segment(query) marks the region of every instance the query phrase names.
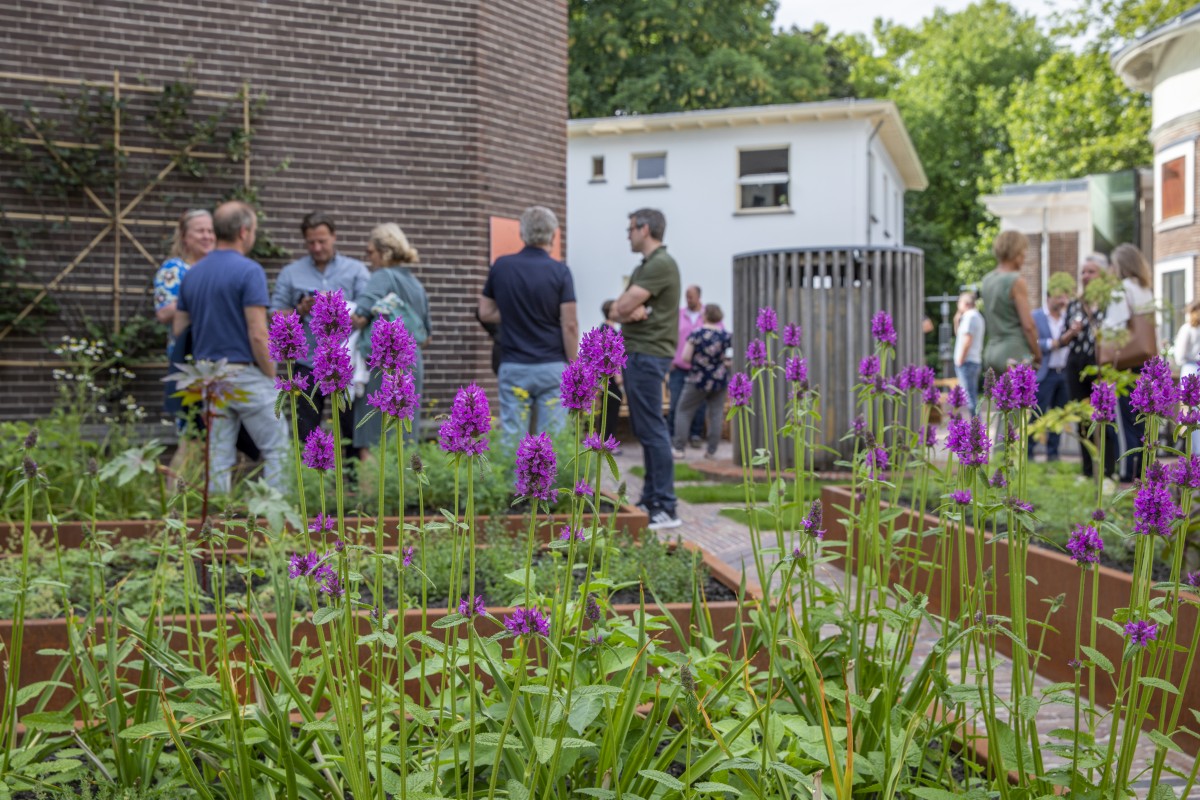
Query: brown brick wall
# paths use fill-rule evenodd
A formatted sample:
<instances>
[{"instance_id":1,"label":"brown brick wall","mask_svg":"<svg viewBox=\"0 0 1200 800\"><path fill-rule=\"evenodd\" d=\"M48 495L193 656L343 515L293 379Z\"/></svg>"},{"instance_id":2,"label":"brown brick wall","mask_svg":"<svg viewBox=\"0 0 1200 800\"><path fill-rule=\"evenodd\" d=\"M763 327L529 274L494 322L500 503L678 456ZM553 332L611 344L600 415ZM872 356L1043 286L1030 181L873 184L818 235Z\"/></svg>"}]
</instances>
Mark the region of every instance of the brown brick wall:
<instances>
[{"instance_id":1,"label":"brown brick wall","mask_svg":"<svg viewBox=\"0 0 1200 800\"><path fill-rule=\"evenodd\" d=\"M244 80L267 99L255 126L252 165L270 238L302 255L297 223L306 211L326 208L339 218L339 250L361 258L369 228L383 221L398 221L422 256L416 271L431 295L435 334L427 353L426 396L443 406L457 385L476 378L493 386L486 340L471 314L488 267L488 217L514 216L530 203L546 204L565 218L566 4L563 0L414 0L401 4L376 0L345 2L183 2L179 0L60 0L54 3L7 3L0 7L0 71L108 81L118 68L124 80L158 85L191 75L201 89L235 92ZM47 343L79 330L83 319L112 323L112 245L105 242L70 278L74 290L53 293L61 309L40 335L0 339L0 363L48 358ZM192 204L210 203L238 183L239 165L198 179L172 178L144 201L139 214L170 220ZM0 418L30 418L45 414L54 399L49 367L0 366ZM41 284L61 269L98 229L78 222L64 230L40 233L30 254L29 281ZM155 268L126 243L122 251L123 316L150 311L147 288ZM0 106L14 114L25 100L44 108L57 108L56 90L0 80ZM158 410L162 390L149 372L138 383L136 394L151 410ZM121 193L127 200L162 161L133 166ZM165 256L165 228L136 230L156 259ZM128 137L135 134L140 99L129 97ZM0 208L13 208L22 198L0 195ZM286 259L265 264L271 279ZM10 174L15 164L0 156L0 169Z\"/></svg>"},{"instance_id":2,"label":"brown brick wall","mask_svg":"<svg viewBox=\"0 0 1200 800\"><path fill-rule=\"evenodd\" d=\"M1053 232L1049 233L1049 261L1050 273L1066 272L1076 277L1079 257L1078 246L1078 234L1074 232ZM1042 240L1041 234L1028 234L1029 250L1021 272L1028 286L1031 307L1036 308L1041 306L1041 274Z\"/></svg>"},{"instance_id":3,"label":"brown brick wall","mask_svg":"<svg viewBox=\"0 0 1200 800\"><path fill-rule=\"evenodd\" d=\"M1200 210L1200 114L1194 114L1165 126L1154 133L1153 142L1156 151L1160 150L1189 137L1194 137L1191 142L1194 149L1193 166L1195 172L1193 184L1194 196L1194 209ZM1197 214L1191 225L1167 229L1155 233L1154 258L1159 261L1182 255L1200 252L1200 214ZM1150 198L1151 205L1154 198Z\"/></svg>"}]
</instances>

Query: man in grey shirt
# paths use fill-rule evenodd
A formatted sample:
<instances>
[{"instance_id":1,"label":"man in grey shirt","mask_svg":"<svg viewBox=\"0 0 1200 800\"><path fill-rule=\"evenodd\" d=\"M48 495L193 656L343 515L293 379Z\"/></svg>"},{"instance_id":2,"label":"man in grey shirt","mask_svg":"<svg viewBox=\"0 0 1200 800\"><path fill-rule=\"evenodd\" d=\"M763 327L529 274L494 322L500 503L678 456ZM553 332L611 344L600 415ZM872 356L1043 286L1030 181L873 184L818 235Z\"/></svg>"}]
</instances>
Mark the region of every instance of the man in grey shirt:
<instances>
[{"instance_id":1,"label":"man in grey shirt","mask_svg":"<svg viewBox=\"0 0 1200 800\"><path fill-rule=\"evenodd\" d=\"M368 282L369 272L364 262L338 253L336 249L336 226L332 217L322 212L313 212L303 217L300 228L309 254L283 267L276 281L271 307L272 312L298 311L302 319L309 348L309 359L296 362L296 373L311 375L311 358L315 351L315 340L308 320L316 293L341 289L347 301L354 301ZM324 409L324 396L318 392L312 397L316 409L303 402L297 404L296 427L302 441L320 424ZM352 430L352 416L347 410L341 418L342 431Z\"/></svg>"},{"instance_id":2,"label":"man in grey shirt","mask_svg":"<svg viewBox=\"0 0 1200 800\"><path fill-rule=\"evenodd\" d=\"M977 308L975 293L965 292L959 296L955 320L956 334L954 357L956 377L967 394L970 414L973 418L978 412L978 395L985 330L985 323L982 315Z\"/></svg>"}]
</instances>

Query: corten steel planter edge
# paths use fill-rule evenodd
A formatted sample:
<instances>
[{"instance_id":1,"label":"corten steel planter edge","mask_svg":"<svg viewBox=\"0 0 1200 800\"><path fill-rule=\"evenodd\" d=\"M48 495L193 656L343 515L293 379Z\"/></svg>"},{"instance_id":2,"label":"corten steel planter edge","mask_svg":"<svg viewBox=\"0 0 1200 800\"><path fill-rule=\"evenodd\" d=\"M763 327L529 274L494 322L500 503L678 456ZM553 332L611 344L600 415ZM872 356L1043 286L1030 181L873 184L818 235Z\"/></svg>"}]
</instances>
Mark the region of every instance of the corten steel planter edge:
<instances>
[{"instance_id":1,"label":"corten steel planter edge","mask_svg":"<svg viewBox=\"0 0 1200 800\"><path fill-rule=\"evenodd\" d=\"M1035 646L1041 639L1041 629L1032 622L1044 619L1049 607L1046 603L1062 594L1062 606L1050 619L1051 630L1046 631L1037 673L1054 682L1074 682L1076 675L1069 663L1075 656L1075 622L1079 598L1079 582L1082 570L1067 555L1040 547L1029 547L1025 571L1035 582L1027 583L1026 605ZM1100 565L1097 609L1099 617L1111 619L1115 610L1127 604L1131 592L1133 575ZM852 496L848 487L824 486L821 495L827 542L846 542L846 530L837 507L849 508ZM992 565L997 579L995 612L1001 616L1010 616L1007 547L996 546L994 566L991 559L992 548L984 550L984 569ZM1183 597L1193 601L1180 603L1175 611L1178 631L1176 642L1189 643L1198 620L1195 595L1184 592ZM1119 668L1125 644L1124 638L1100 625L1097 636L1097 650ZM931 531L941 525L938 517L906 507L894 525L898 529ZM1187 708L1200 710L1200 679L1193 675L1183 695L1184 710L1179 724L1187 725ZM1115 701L1115 690L1107 675L1097 668L1096 701L1110 709ZM1088 635L1092 579L1088 574L1085 578L1083 632ZM922 536L921 547L924 559L932 559L936 538L950 534L941 533ZM940 613L940 585L935 575L929 594L929 609ZM1189 736L1179 736L1177 743L1192 756L1200 752L1200 742ZM1170 681L1179 686L1186 657L1177 653ZM967 526L968 564L973 564L975 531ZM1003 635L996 637L998 650L1011 657L1011 641ZM839 567L846 569L844 551L839 548L829 549ZM927 571L918 570L919 579L915 585L923 591ZM1150 708L1156 711L1162 694L1155 689ZM957 614L957 597L951 596L950 614ZM891 581L900 581L898 567L892 567ZM1087 692L1087 670L1083 671L1081 688ZM957 581L957 559L953 559L952 580Z\"/></svg>"}]
</instances>

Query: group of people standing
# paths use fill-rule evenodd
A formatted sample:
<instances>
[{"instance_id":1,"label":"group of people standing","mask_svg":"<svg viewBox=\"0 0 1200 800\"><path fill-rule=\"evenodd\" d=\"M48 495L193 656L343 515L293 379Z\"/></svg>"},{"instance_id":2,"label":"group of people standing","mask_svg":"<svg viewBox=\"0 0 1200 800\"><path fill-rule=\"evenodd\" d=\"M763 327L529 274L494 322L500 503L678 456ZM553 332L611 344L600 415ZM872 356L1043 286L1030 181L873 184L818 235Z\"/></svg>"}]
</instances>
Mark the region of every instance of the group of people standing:
<instances>
[{"instance_id":1,"label":"group of people standing","mask_svg":"<svg viewBox=\"0 0 1200 800\"><path fill-rule=\"evenodd\" d=\"M1030 247L1026 236L1016 231L1002 231L992 243L998 266L982 278L978 301L973 291L960 294L955 322L956 337L954 359L957 378L966 391L972 416L978 413L980 375L990 371L997 377L1019 362L1037 369L1039 411L1062 407L1069 401L1089 399L1096 376L1084 372L1100 360L1099 342L1120 338L1132 319L1155 312L1150 269L1139 249L1130 243L1117 246L1110 257L1098 252L1087 255L1080 264L1078 292L1073 279L1051 276L1044 308L1031 309L1027 283L1021 273ZM1113 430L1105 425L1104 475L1130 482L1141 472L1137 453L1118 461L1121 454ZM1126 451L1138 448L1145 431L1127 396L1119 398L1119 424ZM1175 350L1176 359L1195 372L1200 352L1200 326L1186 325L1181 329ZM1087 297L1086 287L1106 271L1120 281L1106 304ZM1052 431L1046 436L1046 458L1051 461L1059 459L1060 434ZM1093 460L1088 448L1081 448L1082 473L1090 478L1094 473ZM1200 324L1200 304L1188 312ZM1029 456L1033 456L1035 441L1028 442ZM1087 435L1080 425L1080 438Z\"/></svg>"},{"instance_id":2,"label":"group of people standing","mask_svg":"<svg viewBox=\"0 0 1200 800\"><path fill-rule=\"evenodd\" d=\"M317 211L304 217L299 228L308 254L282 268L271 293L263 266L249 257L257 236L257 214L249 204L232 200L212 211L188 210L179 221L170 258L158 271L153 282L157 320L171 326L169 359L175 365L188 359L227 362L229 386L233 389L208 433L212 456L210 489L227 493L240 439L262 455L265 479L273 486L282 486L289 446L286 423L275 415L277 366L268 353L268 314L295 310L302 317L310 356L294 364L294 377L311 385L314 339L310 317L316 293L341 290L356 332L352 337L355 401L341 411L340 423L350 453L362 455L380 440L381 426L379 414L367 418L366 392L378 389L379 375L372 376L365 365L370 352L370 329L375 320L401 318L420 347L426 346L432 331L428 295L409 267L419 258L398 225L389 222L372 229L365 251L367 263L338 252L334 218ZM325 396L313 391L312 404L298 403L295 425L302 440L321 423ZM181 432L204 421L180 413L178 422ZM424 369L418 350L414 374L419 393Z\"/></svg>"}]
</instances>

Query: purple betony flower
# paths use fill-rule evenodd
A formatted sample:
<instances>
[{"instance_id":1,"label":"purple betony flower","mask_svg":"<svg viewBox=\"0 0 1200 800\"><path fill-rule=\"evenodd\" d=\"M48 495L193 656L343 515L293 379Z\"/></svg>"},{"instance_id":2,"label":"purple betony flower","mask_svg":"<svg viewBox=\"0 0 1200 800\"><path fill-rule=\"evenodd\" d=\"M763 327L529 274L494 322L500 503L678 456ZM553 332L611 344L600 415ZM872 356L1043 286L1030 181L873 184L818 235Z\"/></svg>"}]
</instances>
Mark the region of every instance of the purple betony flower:
<instances>
[{"instance_id":1,"label":"purple betony flower","mask_svg":"<svg viewBox=\"0 0 1200 800\"><path fill-rule=\"evenodd\" d=\"M893 323L892 317L885 310L879 310L873 316L871 322L871 332L876 341L894 348L896 347L898 339Z\"/></svg>"},{"instance_id":2,"label":"purple betony flower","mask_svg":"<svg viewBox=\"0 0 1200 800\"><path fill-rule=\"evenodd\" d=\"M972 501L972 492L968 489L963 489L952 492L951 494L951 498L957 505L964 506L969 505Z\"/></svg>"},{"instance_id":3,"label":"purple betony flower","mask_svg":"<svg viewBox=\"0 0 1200 800\"><path fill-rule=\"evenodd\" d=\"M516 495L546 502L552 502L556 497L557 464L552 441L546 431L535 435L529 433L519 444L516 455Z\"/></svg>"},{"instance_id":4,"label":"purple betony flower","mask_svg":"<svg viewBox=\"0 0 1200 800\"><path fill-rule=\"evenodd\" d=\"M1021 512L1032 513L1034 509L1033 505L1017 496L1013 495L1009 495L1004 498L1004 504L1008 507Z\"/></svg>"},{"instance_id":5,"label":"purple betony flower","mask_svg":"<svg viewBox=\"0 0 1200 800\"><path fill-rule=\"evenodd\" d=\"M619 446L619 442L615 437L610 434L607 438L603 438L600 433L594 432L584 437L582 441L582 445L584 449L600 452L601 451L615 452Z\"/></svg>"},{"instance_id":6,"label":"purple betony flower","mask_svg":"<svg viewBox=\"0 0 1200 800\"><path fill-rule=\"evenodd\" d=\"M1144 414L1154 415L1168 419L1176 418L1181 395L1180 389L1174 379L1169 365L1165 358L1156 356L1144 364L1134 389L1130 396L1130 402L1134 409Z\"/></svg>"},{"instance_id":7,"label":"purple betony flower","mask_svg":"<svg viewBox=\"0 0 1200 800\"><path fill-rule=\"evenodd\" d=\"M748 376L744 373L738 372L731 377L728 387L728 395L732 406L737 407L744 407L749 405L753 391L751 382Z\"/></svg>"},{"instance_id":8,"label":"purple betony flower","mask_svg":"<svg viewBox=\"0 0 1200 800\"><path fill-rule=\"evenodd\" d=\"M486 614L486 609L482 595L477 595L472 602L468 596L461 599L458 608L458 613L462 616L469 617L478 616L482 616Z\"/></svg>"},{"instance_id":9,"label":"purple betony flower","mask_svg":"<svg viewBox=\"0 0 1200 800\"><path fill-rule=\"evenodd\" d=\"M1006 371L997 381L991 393L998 410L1008 411L1033 408L1037 406L1037 396L1038 386L1036 372L1027 364L1017 364Z\"/></svg>"},{"instance_id":10,"label":"purple betony flower","mask_svg":"<svg viewBox=\"0 0 1200 800\"><path fill-rule=\"evenodd\" d=\"M778 320L777 315L774 309L769 307L761 307L758 311L756 321L756 327L760 334L775 333L778 329Z\"/></svg>"},{"instance_id":11,"label":"purple betony flower","mask_svg":"<svg viewBox=\"0 0 1200 800\"><path fill-rule=\"evenodd\" d=\"M516 608L512 614L504 619L505 628L514 636L531 635L538 635L548 638L550 629L548 620L538 608Z\"/></svg>"},{"instance_id":12,"label":"purple betony flower","mask_svg":"<svg viewBox=\"0 0 1200 800\"><path fill-rule=\"evenodd\" d=\"M1068 552L1078 565L1093 564L1098 563L1100 554L1104 548L1103 542L1099 534L1093 526L1080 524L1075 526L1068 539L1066 546Z\"/></svg>"},{"instance_id":13,"label":"purple betony flower","mask_svg":"<svg viewBox=\"0 0 1200 800\"><path fill-rule=\"evenodd\" d=\"M802 332L801 325L790 323L784 326L782 337L782 342L784 347L798 348L801 346Z\"/></svg>"},{"instance_id":14,"label":"purple betony flower","mask_svg":"<svg viewBox=\"0 0 1200 800\"><path fill-rule=\"evenodd\" d=\"M333 542L333 547L336 552L341 553L345 550L345 542L339 538L335 538Z\"/></svg>"},{"instance_id":15,"label":"purple betony flower","mask_svg":"<svg viewBox=\"0 0 1200 800\"><path fill-rule=\"evenodd\" d=\"M760 339L752 339L749 343L746 350L746 360L749 365L755 367L761 367L767 365L767 352L765 343Z\"/></svg>"},{"instance_id":16,"label":"purple betony flower","mask_svg":"<svg viewBox=\"0 0 1200 800\"><path fill-rule=\"evenodd\" d=\"M785 379L790 382L803 385L807 383L808 375L808 369L807 360L802 357L788 357L785 363Z\"/></svg>"},{"instance_id":17,"label":"purple betony flower","mask_svg":"<svg viewBox=\"0 0 1200 800\"><path fill-rule=\"evenodd\" d=\"M289 577L294 579L300 577L306 577L313 573L320 561L320 556L316 551L312 551L304 554L299 553L293 554L289 562Z\"/></svg>"},{"instance_id":18,"label":"purple betony flower","mask_svg":"<svg viewBox=\"0 0 1200 800\"><path fill-rule=\"evenodd\" d=\"M594 497L594 490L586 481L577 481L574 487L574 494L579 497Z\"/></svg>"},{"instance_id":19,"label":"purple betony flower","mask_svg":"<svg viewBox=\"0 0 1200 800\"><path fill-rule=\"evenodd\" d=\"M1182 488L1195 490L1200 488L1200 455L1195 454L1181 458L1174 466L1170 473L1170 482Z\"/></svg>"},{"instance_id":20,"label":"purple betony flower","mask_svg":"<svg viewBox=\"0 0 1200 800\"><path fill-rule=\"evenodd\" d=\"M920 366L916 368L913 381L914 388L918 388L924 390L934 388L936 379L936 372L932 367L926 366Z\"/></svg>"},{"instance_id":21,"label":"purple betony flower","mask_svg":"<svg viewBox=\"0 0 1200 800\"><path fill-rule=\"evenodd\" d=\"M293 393L303 393L308 391L310 376L306 373L297 373L290 380L284 376L278 374L275 378L275 387L277 391Z\"/></svg>"},{"instance_id":22,"label":"purple betony flower","mask_svg":"<svg viewBox=\"0 0 1200 800\"><path fill-rule=\"evenodd\" d=\"M1147 478L1138 489L1134 502L1135 533L1143 535L1155 534L1164 537L1172 535L1172 528L1175 521L1183 514L1175 503L1168 485L1163 480L1152 480L1148 470Z\"/></svg>"},{"instance_id":23,"label":"purple betony flower","mask_svg":"<svg viewBox=\"0 0 1200 800\"><path fill-rule=\"evenodd\" d=\"M1008 484L1006 477L1003 472L1002 469L998 468L989 479L989 485L994 488L1006 488Z\"/></svg>"},{"instance_id":24,"label":"purple betony flower","mask_svg":"<svg viewBox=\"0 0 1200 800\"><path fill-rule=\"evenodd\" d=\"M418 346L415 340L407 330L401 319L390 320L377 319L372 327L371 344L371 351L368 361L368 367L372 370L382 370L388 372L411 369L415 366L418 354Z\"/></svg>"},{"instance_id":25,"label":"purple betony flower","mask_svg":"<svg viewBox=\"0 0 1200 800\"><path fill-rule=\"evenodd\" d=\"M948 392L947 397L947 401L950 407L957 410L964 408L969 404L969 399L964 387L960 385L954 385Z\"/></svg>"},{"instance_id":26,"label":"purple betony flower","mask_svg":"<svg viewBox=\"0 0 1200 800\"><path fill-rule=\"evenodd\" d=\"M286 312L279 312L272 315L268 337L268 348L271 359L277 362L283 362L306 359L308 355L308 346L304 334L302 323L297 312L293 310Z\"/></svg>"},{"instance_id":27,"label":"purple betony flower","mask_svg":"<svg viewBox=\"0 0 1200 800\"><path fill-rule=\"evenodd\" d=\"M310 523L309 531L315 533L320 533L335 530L337 521L335 517L319 513Z\"/></svg>"},{"instance_id":28,"label":"purple betony flower","mask_svg":"<svg viewBox=\"0 0 1200 800\"><path fill-rule=\"evenodd\" d=\"M581 527L573 530L569 524L562 527L558 538L562 541L569 541L573 538L577 541L585 541L585 536L584 529Z\"/></svg>"},{"instance_id":29,"label":"purple betony flower","mask_svg":"<svg viewBox=\"0 0 1200 800\"><path fill-rule=\"evenodd\" d=\"M338 575L334 570L326 565L323 569L318 572L318 591L333 598L339 598L343 596L345 592L344 588Z\"/></svg>"},{"instance_id":30,"label":"purple betony flower","mask_svg":"<svg viewBox=\"0 0 1200 800\"><path fill-rule=\"evenodd\" d=\"M560 384L561 402L562 406L570 410L586 414L591 412L598 392L597 373L588 362L583 359L576 359L563 370Z\"/></svg>"},{"instance_id":31,"label":"purple betony flower","mask_svg":"<svg viewBox=\"0 0 1200 800\"><path fill-rule=\"evenodd\" d=\"M823 516L823 509L820 500L814 500L811 504L808 514L803 517L801 521L801 528L808 535L818 540L822 540L826 531L822 528Z\"/></svg>"},{"instance_id":32,"label":"purple betony flower","mask_svg":"<svg viewBox=\"0 0 1200 800\"><path fill-rule=\"evenodd\" d=\"M411 546L404 548L403 553L402 566L406 568L412 565L415 553L415 547Z\"/></svg>"},{"instance_id":33,"label":"purple betony flower","mask_svg":"<svg viewBox=\"0 0 1200 800\"><path fill-rule=\"evenodd\" d=\"M873 480L877 478L882 479L886 479L886 472L888 468L888 454L882 447L874 447L869 450L866 455L865 461L868 471L868 478Z\"/></svg>"},{"instance_id":34,"label":"purple betony flower","mask_svg":"<svg viewBox=\"0 0 1200 800\"><path fill-rule=\"evenodd\" d=\"M881 366L879 356L872 354L861 360L859 365L858 372L860 381L864 383L869 383L880 374Z\"/></svg>"},{"instance_id":35,"label":"purple betony flower","mask_svg":"<svg viewBox=\"0 0 1200 800\"><path fill-rule=\"evenodd\" d=\"M335 341L331 339L318 341L316 352L313 359L312 372L317 385L322 394L327 396L348 388L353 378L353 369L350 352L344 341Z\"/></svg>"},{"instance_id":36,"label":"purple betony flower","mask_svg":"<svg viewBox=\"0 0 1200 800\"><path fill-rule=\"evenodd\" d=\"M335 467L334 450L334 438L332 433L316 427L311 431L306 439L302 459L304 465L310 468L323 471L331 470Z\"/></svg>"},{"instance_id":37,"label":"purple betony flower","mask_svg":"<svg viewBox=\"0 0 1200 800\"><path fill-rule=\"evenodd\" d=\"M867 432L866 418L859 414L852 420L851 429L854 436L858 438L864 438Z\"/></svg>"},{"instance_id":38,"label":"purple betony flower","mask_svg":"<svg viewBox=\"0 0 1200 800\"><path fill-rule=\"evenodd\" d=\"M597 375L616 376L627 363L623 334L610 326L603 325L586 332L581 339L579 346L579 359L588 363Z\"/></svg>"},{"instance_id":39,"label":"purple betony flower","mask_svg":"<svg viewBox=\"0 0 1200 800\"><path fill-rule=\"evenodd\" d=\"M1157 639L1157 623L1145 620L1135 620L1129 622L1124 625L1124 630L1131 643L1136 647L1144 647L1148 646L1150 642Z\"/></svg>"},{"instance_id":40,"label":"purple betony flower","mask_svg":"<svg viewBox=\"0 0 1200 800\"><path fill-rule=\"evenodd\" d=\"M1192 572L1186 574L1184 581L1186 585L1194 589L1200 588L1200 571Z\"/></svg>"},{"instance_id":41,"label":"purple betony flower","mask_svg":"<svg viewBox=\"0 0 1200 800\"><path fill-rule=\"evenodd\" d=\"M1090 401L1093 410L1091 418L1094 422L1115 422L1117 402L1114 386L1108 382L1098 381L1091 386Z\"/></svg>"},{"instance_id":42,"label":"purple betony flower","mask_svg":"<svg viewBox=\"0 0 1200 800\"><path fill-rule=\"evenodd\" d=\"M342 290L338 289L334 291L316 292L310 316L310 326L318 343L327 340L343 342L348 338L351 332L351 324L349 310Z\"/></svg>"},{"instance_id":43,"label":"purple betony flower","mask_svg":"<svg viewBox=\"0 0 1200 800\"><path fill-rule=\"evenodd\" d=\"M925 426L924 435L921 442L925 447L932 448L936 447L937 443L937 427L931 423Z\"/></svg>"},{"instance_id":44,"label":"purple betony flower","mask_svg":"<svg viewBox=\"0 0 1200 800\"><path fill-rule=\"evenodd\" d=\"M1182 378L1181 383L1181 400L1184 405L1191 407L1200 406L1200 373L1192 373Z\"/></svg>"},{"instance_id":45,"label":"purple betony flower","mask_svg":"<svg viewBox=\"0 0 1200 800\"><path fill-rule=\"evenodd\" d=\"M986 424L979 418L969 418L967 419L952 419L949 423L946 444L947 448L958 457L961 464L965 466L982 466L988 463L991 443Z\"/></svg>"},{"instance_id":46,"label":"purple betony flower","mask_svg":"<svg viewBox=\"0 0 1200 800\"><path fill-rule=\"evenodd\" d=\"M1106 514L1104 510L1098 508L1093 511L1091 516L1094 521L1101 522L1106 519Z\"/></svg>"},{"instance_id":47,"label":"purple betony flower","mask_svg":"<svg viewBox=\"0 0 1200 800\"><path fill-rule=\"evenodd\" d=\"M585 618L593 624L599 623L602 615L601 609L594 594L588 593L584 614Z\"/></svg>"},{"instance_id":48,"label":"purple betony flower","mask_svg":"<svg viewBox=\"0 0 1200 800\"><path fill-rule=\"evenodd\" d=\"M405 371L394 371L384 373L380 389L367 397L367 404L377 409L383 414L395 418L412 420L419 406L420 395L416 391L416 383L412 373Z\"/></svg>"},{"instance_id":49,"label":"purple betony flower","mask_svg":"<svg viewBox=\"0 0 1200 800\"><path fill-rule=\"evenodd\" d=\"M487 435L491 428L490 408L486 395L480 387L473 383L458 390L449 417L439 429L439 445L444 452L471 455L480 455L488 449Z\"/></svg>"},{"instance_id":50,"label":"purple betony flower","mask_svg":"<svg viewBox=\"0 0 1200 800\"><path fill-rule=\"evenodd\" d=\"M922 389L922 399L925 404L930 406L937 405L941 399L941 394L937 387L933 385L931 385Z\"/></svg>"}]
</instances>

